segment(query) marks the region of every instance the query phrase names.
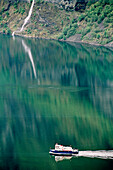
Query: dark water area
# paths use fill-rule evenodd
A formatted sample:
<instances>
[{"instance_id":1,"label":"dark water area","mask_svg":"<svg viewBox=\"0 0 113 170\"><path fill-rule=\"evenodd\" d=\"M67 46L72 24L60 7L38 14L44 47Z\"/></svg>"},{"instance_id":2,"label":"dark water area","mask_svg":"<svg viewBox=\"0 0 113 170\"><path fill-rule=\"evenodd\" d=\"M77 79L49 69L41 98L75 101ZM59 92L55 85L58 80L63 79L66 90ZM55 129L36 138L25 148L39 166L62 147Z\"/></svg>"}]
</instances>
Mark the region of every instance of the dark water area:
<instances>
[{"instance_id":1,"label":"dark water area","mask_svg":"<svg viewBox=\"0 0 113 170\"><path fill-rule=\"evenodd\" d=\"M92 169L96 170L113 169L113 49L82 44L75 43L71 44L65 42L61 42L50 40L27 39L18 37L13 38L8 36L0 35L0 169L19 169L58 170L69 169L75 170ZM53 148L56 142L65 145L69 145L80 150L79 154L75 157L56 157L48 155L50 147Z\"/></svg>"}]
</instances>

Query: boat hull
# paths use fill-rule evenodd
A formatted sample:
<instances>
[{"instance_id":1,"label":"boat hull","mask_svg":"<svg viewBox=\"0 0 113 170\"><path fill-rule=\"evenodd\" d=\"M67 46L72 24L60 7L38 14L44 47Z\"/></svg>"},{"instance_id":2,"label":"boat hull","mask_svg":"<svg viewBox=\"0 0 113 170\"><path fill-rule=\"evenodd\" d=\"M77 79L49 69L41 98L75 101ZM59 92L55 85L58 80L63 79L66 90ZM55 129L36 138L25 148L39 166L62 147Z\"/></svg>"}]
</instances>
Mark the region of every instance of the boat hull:
<instances>
[{"instance_id":1,"label":"boat hull","mask_svg":"<svg viewBox=\"0 0 113 170\"><path fill-rule=\"evenodd\" d=\"M50 152L50 155L55 155L58 156L56 155L64 156L62 155L70 156L76 154L80 153L79 152L78 150L74 151L60 151L54 150L50 150L49 154Z\"/></svg>"}]
</instances>

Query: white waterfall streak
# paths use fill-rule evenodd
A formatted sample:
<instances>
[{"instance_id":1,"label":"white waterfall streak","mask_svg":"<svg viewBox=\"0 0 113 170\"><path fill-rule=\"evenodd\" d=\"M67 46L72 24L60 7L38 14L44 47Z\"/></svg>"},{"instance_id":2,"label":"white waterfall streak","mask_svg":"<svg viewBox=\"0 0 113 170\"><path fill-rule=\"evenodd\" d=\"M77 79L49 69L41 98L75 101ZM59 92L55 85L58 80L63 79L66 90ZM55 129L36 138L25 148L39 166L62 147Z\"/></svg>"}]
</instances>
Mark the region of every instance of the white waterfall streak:
<instances>
[{"instance_id":1,"label":"white waterfall streak","mask_svg":"<svg viewBox=\"0 0 113 170\"><path fill-rule=\"evenodd\" d=\"M22 44L24 48L26 53L28 53L30 60L32 65L35 78L37 78L36 71L34 63L33 58L31 51L31 49L25 44L24 40L22 40Z\"/></svg>"},{"instance_id":2,"label":"white waterfall streak","mask_svg":"<svg viewBox=\"0 0 113 170\"><path fill-rule=\"evenodd\" d=\"M14 31L12 34L13 37L15 34L15 33L19 33L22 32L25 26L31 17L32 13L35 0L33 0L32 3L31 8L30 8L28 16L26 17L22 26L20 30L18 31Z\"/></svg>"}]
</instances>

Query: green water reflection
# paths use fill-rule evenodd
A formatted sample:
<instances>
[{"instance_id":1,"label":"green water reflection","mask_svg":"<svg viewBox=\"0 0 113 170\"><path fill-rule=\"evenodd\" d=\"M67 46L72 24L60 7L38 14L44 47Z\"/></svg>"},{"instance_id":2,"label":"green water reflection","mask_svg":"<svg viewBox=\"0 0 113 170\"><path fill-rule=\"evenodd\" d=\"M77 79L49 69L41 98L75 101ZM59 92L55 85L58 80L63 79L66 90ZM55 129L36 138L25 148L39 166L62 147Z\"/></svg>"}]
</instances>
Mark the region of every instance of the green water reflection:
<instances>
[{"instance_id":1,"label":"green water reflection","mask_svg":"<svg viewBox=\"0 0 113 170\"><path fill-rule=\"evenodd\" d=\"M74 158L60 162L55 162L55 159L49 155L49 148L54 146L56 142L66 145L71 145L81 150L109 150L113 149L113 67L113 49L109 49L104 47L94 47L89 45L77 44L70 44L49 40L45 40L25 39L17 37L13 41L13 38L0 35L0 117L0 169L71 169L113 169L113 164L112 160L108 160L85 158Z\"/></svg>"}]
</instances>

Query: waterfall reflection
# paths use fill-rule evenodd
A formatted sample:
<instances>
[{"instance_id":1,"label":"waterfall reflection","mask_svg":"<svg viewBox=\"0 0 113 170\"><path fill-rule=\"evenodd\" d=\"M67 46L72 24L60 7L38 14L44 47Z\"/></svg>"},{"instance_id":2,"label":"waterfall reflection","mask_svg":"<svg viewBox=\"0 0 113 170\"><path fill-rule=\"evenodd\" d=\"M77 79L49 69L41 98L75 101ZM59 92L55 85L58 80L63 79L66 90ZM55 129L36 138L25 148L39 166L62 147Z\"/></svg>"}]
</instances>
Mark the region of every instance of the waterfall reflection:
<instances>
[{"instance_id":1,"label":"waterfall reflection","mask_svg":"<svg viewBox=\"0 0 113 170\"><path fill-rule=\"evenodd\" d=\"M25 53L27 53L29 57L31 65L32 65L32 70L30 64L28 64L26 65L25 63L22 69L21 70L21 75L24 75L25 73L24 74L25 70L29 70L30 77L32 77L32 72L31 74L33 68L33 73L36 80L37 77L36 70L34 62L32 53L30 47L24 42L26 41L22 39L22 41L21 39L22 45L25 51ZM13 41L16 41L15 36L13 36ZM17 40L19 40L18 38Z\"/></svg>"},{"instance_id":2,"label":"waterfall reflection","mask_svg":"<svg viewBox=\"0 0 113 170\"><path fill-rule=\"evenodd\" d=\"M35 78L37 78L35 66L33 59L32 52L31 54L31 49L26 45L24 40L22 40L22 44L24 48L26 53L28 53L30 60L32 65Z\"/></svg>"}]
</instances>

